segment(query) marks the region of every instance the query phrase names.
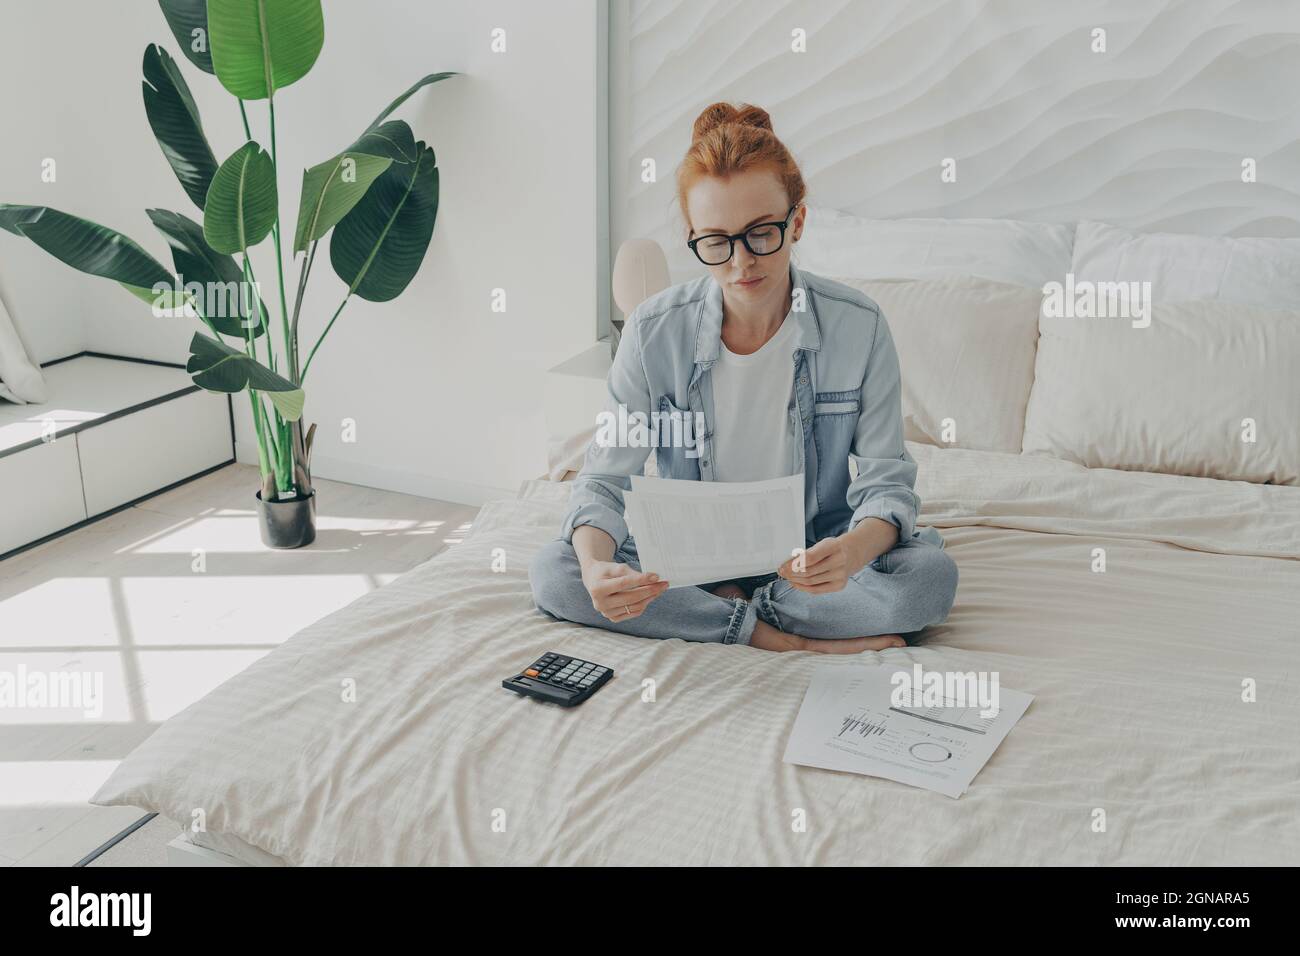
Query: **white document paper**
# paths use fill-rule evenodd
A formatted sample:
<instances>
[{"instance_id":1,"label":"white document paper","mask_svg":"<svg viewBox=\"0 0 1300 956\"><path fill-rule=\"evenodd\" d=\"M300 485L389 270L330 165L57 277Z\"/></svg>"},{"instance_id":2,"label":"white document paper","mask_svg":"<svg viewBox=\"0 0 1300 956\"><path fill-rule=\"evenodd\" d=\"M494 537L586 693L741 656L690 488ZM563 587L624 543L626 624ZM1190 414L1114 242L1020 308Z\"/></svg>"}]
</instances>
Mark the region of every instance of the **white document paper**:
<instances>
[{"instance_id":1,"label":"white document paper","mask_svg":"<svg viewBox=\"0 0 1300 956\"><path fill-rule=\"evenodd\" d=\"M803 474L754 482L715 482L631 476L632 490L624 494L626 522L635 541L642 570L656 573L672 587L690 586L773 572L805 544Z\"/></svg>"},{"instance_id":2,"label":"white document paper","mask_svg":"<svg viewBox=\"0 0 1300 956\"><path fill-rule=\"evenodd\" d=\"M821 665L816 668L787 745L784 760L788 763L881 777L956 798L960 797L1034 699L1030 694L998 687L1000 708L994 717L981 716L980 707L895 707L892 702L892 674L912 669L889 666L871 667Z\"/></svg>"}]
</instances>

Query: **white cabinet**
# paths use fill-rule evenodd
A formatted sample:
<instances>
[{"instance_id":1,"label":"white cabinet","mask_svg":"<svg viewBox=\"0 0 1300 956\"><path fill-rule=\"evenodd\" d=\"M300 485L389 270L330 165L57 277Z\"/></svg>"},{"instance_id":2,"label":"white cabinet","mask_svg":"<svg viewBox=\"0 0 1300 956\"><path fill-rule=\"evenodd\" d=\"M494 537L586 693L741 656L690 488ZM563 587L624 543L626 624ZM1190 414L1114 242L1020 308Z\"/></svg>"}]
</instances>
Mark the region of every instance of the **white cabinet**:
<instances>
[{"instance_id":1,"label":"white cabinet","mask_svg":"<svg viewBox=\"0 0 1300 956\"><path fill-rule=\"evenodd\" d=\"M21 449L0 457L0 554L51 534L86 518L75 437L71 435Z\"/></svg>"},{"instance_id":2,"label":"white cabinet","mask_svg":"<svg viewBox=\"0 0 1300 956\"><path fill-rule=\"evenodd\" d=\"M18 405L0 402L0 556L81 522L96 517L234 459L229 396L198 389L183 368L110 356L83 354L42 367L50 396L44 404Z\"/></svg>"},{"instance_id":3,"label":"white cabinet","mask_svg":"<svg viewBox=\"0 0 1300 956\"><path fill-rule=\"evenodd\" d=\"M229 408L227 397L201 390L159 403L78 432L76 436L79 451L87 512L91 517L195 475L232 457Z\"/></svg>"}]
</instances>

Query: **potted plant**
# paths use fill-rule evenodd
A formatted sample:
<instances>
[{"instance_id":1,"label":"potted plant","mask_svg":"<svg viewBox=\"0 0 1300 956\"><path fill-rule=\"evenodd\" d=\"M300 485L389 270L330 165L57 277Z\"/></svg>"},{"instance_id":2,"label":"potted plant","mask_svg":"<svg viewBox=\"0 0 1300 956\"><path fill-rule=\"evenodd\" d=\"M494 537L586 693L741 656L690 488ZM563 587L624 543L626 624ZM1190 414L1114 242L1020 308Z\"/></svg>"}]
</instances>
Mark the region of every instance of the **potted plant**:
<instances>
[{"instance_id":1,"label":"potted plant","mask_svg":"<svg viewBox=\"0 0 1300 956\"><path fill-rule=\"evenodd\" d=\"M257 444L262 487L256 492L263 543L276 548L300 547L315 539L315 499L310 466L314 425L303 431L304 386L314 355L351 297L387 302L401 293L421 267L435 224L440 183L433 150L390 114L422 87L458 74L448 72L426 75L395 99L340 153L304 171L291 251L299 275L291 307L286 291L277 178L275 93L307 75L325 42L321 0L160 0L161 11L187 59L238 99L246 142L219 163L210 146L189 88L175 60L154 43L143 54L143 103L155 138L189 198L202 210L202 223L174 210L150 209L146 213L169 244L176 276L125 234L49 207L0 203L0 228L24 237L75 269L116 281L162 314L193 315L207 327L193 335L187 369L196 384L212 392L248 393ZM345 295L304 358L298 346L302 303L319 245L328 234L330 266L347 287ZM269 237L274 244L279 323L274 331L248 252ZM253 139L245 103L266 100L270 151Z\"/></svg>"}]
</instances>

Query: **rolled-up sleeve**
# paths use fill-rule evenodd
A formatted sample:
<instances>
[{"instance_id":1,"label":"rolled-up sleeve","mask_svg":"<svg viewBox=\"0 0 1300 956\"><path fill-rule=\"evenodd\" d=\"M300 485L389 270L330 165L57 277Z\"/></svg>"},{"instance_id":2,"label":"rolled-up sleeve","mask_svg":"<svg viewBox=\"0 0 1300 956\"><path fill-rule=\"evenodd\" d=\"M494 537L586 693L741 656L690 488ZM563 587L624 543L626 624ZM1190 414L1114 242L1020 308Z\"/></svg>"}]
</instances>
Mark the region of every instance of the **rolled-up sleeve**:
<instances>
[{"instance_id":1,"label":"rolled-up sleeve","mask_svg":"<svg viewBox=\"0 0 1300 956\"><path fill-rule=\"evenodd\" d=\"M901 400L901 378L897 354L885 317L879 314L861 391L861 405L850 455L856 467L856 474L847 491L848 504L854 511L849 528L855 528L864 518L873 517L888 521L898 526L900 542L912 538L921 501L914 491L918 468L904 446Z\"/></svg>"},{"instance_id":2,"label":"rolled-up sleeve","mask_svg":"<svg viewBox=\"0 0 1300 956\"><path fill-rule=\"evenodd\" d=\"M630 475L641 473L650 449L649 445L622 447L616 442L602 441L602 429L598 421L596 433L587 449L583 466L575 478L561 535L566 542L571 542L574 530L583 525L592 525L609 534L617 548L622 546L629 534L624 515L624 493L630 489ZM616 436L621 406L625 417L643 413L649 420L650 400L649 387L642 359L642 337L639 310L634 310L627 322L608 377L606 402L602 415L614 423Z\"/></svg>"}]
</instances>

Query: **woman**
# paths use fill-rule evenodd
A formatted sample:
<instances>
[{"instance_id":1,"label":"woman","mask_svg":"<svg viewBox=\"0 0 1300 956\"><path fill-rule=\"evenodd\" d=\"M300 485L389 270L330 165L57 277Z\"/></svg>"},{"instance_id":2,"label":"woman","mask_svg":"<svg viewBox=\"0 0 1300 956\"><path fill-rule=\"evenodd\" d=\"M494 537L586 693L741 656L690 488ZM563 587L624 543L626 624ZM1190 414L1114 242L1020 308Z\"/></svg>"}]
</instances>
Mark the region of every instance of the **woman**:
<instances>
[{"instance_id":1,"label":"woman","mask_svg":"<svg viewBox=\"0 0 1300 956\"><path fill-rule=\"evenodd\" d=\"M946 619L955 595L958 571L934 528L915 529L919 500L913 491L917 466L904 447L898 361L888 327L876 304L857 290L796 269L789 259L805 225L804 180L761 108L717 103L697 117L692 144L677 174L678 200L688 227L687 244L710 274L652 296L632 312L608 379L611 411L678 414L703 424L697 447L655 447L660 477L720 481L744 481L805 474L806 551L801 562L787 561L775 574L699 587L674 588L642 570L623 515L623 494L651 451L647 446L608 447L593 440L574 486L561 537L542 549L529 570L535 602L555 617L638 636L742 644L765 649L850 653L904 645L915 632Z\"/></svg>"}]
</instances>

